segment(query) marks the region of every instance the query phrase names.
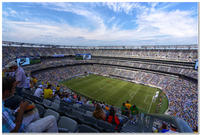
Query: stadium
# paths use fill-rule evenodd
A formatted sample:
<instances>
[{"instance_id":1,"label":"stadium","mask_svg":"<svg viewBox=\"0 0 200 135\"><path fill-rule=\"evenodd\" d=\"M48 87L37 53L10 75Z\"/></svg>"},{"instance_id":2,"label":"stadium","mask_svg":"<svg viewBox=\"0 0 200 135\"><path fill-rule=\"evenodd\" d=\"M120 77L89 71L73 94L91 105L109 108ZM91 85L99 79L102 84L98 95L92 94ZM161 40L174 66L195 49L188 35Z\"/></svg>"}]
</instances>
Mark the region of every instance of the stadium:
<instances>
[{"instance_id":1,"label":"stadium","mask_svg":"<svg viewBox=\"0 0 200 135\"><path fill-rule=\"evenodd\" d=\"M2 46L3 57L2 62L3 70L8 63L14 60L18 62L23 68L27 74L31 74L38 79L37 85L48 82L55 86L60 85L64 92L78 95L87 100L115 108L117 115L124 121L117 132L153 132L153 129L158 128L163 121L176 126L178 132L190 132L198 126L198 72L195 65L198 58L198 45L182 45L142 46L70 46L24 43L19 42L3 41ZM24 91L24 96L19 98L25 98L36 104L41 117L51 114L56 116L59 129L59 132L115 132L115 126L104 121L95 119L91 114L96 108L82 104L78 104L76 99L70 104L60 100L53 99L49 100L32 96L36 88L31 88L32 93ZM127 117L121 114L120 108L127 100L138 107L139 111L139 121L134 123ZM67 121L64 117L68 118Z\"/></svg>"}]
</instances>

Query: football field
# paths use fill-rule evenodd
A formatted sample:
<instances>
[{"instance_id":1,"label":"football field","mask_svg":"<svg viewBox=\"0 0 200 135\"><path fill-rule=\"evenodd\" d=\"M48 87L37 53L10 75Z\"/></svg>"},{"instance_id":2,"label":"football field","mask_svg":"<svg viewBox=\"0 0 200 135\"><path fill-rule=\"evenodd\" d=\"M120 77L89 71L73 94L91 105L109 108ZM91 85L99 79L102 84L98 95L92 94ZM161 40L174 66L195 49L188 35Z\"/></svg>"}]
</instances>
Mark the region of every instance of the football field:
<instances>
[{"instance_id":1,"label":"football field","mask_svg":"<svg viewBox=\"0 0 200 135\"><path fill-rule=\"evenodd\" d=\"M143 85L129 82L118 79L115 79L107 77L90 74L89 76L73 78L73 79L62 82L62 83L75 92L95 100L98 101L103 101L107 104L116 106L121 107L122 103L127 101L128 99L131 104L136 104L136 105L139 109L142 112L151 113L155 113L157 104L158 104L160 99L159 98L162 92L162 91L156 88L150 87ZM168 101L166 97L165 95L162 101L161 108L159 109L159 113L164 113L168 106ZM156 95L156 91L158 93L159 91L158 97L154 99L152 97Z\"/></svg>"}]
</instances>

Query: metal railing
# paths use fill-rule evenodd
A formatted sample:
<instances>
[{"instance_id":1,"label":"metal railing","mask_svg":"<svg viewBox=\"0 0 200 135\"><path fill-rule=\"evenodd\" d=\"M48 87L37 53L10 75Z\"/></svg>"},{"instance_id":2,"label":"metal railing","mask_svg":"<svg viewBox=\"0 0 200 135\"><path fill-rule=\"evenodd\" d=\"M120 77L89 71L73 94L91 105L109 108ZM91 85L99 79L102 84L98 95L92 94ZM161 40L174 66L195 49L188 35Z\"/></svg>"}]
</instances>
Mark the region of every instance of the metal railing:
<instances>
[{"instance_id":1,"label":"metal railing","mask_svg":"<svg viewBox=\"0 0 200 135\"><path fill-rule=\"evenodd\" d=\"M189 126L187 122L182 119L179 118L174 116L161 114L146 114L142 113L143 114L140 114L139 128L141 131L142 132L152 132L153 124L156 120L168 122L167 123L173 124L177 129L177 132L184 133L190 133L194 131L189 127Z\"/></svg>"}]
</instances>

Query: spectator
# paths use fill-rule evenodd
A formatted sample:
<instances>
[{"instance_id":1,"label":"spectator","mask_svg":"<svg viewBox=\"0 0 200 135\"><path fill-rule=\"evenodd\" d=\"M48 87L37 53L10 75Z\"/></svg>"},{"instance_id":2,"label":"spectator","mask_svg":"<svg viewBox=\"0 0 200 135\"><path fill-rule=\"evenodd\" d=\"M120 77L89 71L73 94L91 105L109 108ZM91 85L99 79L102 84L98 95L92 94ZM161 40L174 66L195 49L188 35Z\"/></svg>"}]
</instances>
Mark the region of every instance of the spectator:
<instances>
[{"instance_id":1,"label":"spectator","mask_svg":"<svg viewBox=\"0 0 200 135\"><path fill-rule=\"evenodd\" d=\"M38 81L36 77L34 76L32 76L32 79L33 87L35 87Z\"/></svg>"},{"instance_id":2,"label":"spectator","mask_svg":"<svg viewBox=\"0 0 200 135\"><path fill-rule=\"evenodd\" d=\"M57 84L56 91L59 91L60 90L60 86L58 85Z\"/></svg>"},{"instance_id":3,"label":"spectator","mask_svg":"<svg viewBox=\"0 0 200 135\"><path fill-rule=\"evenodd\" d=\"M121 107L121 114L126 116L129 117L129 111L127 107L126 108L125 103L123 103Z\"/></svg>"},{"instance_id":4,"label":"spectator","mask_svg":"<svg viewBox=\"0 0 200 135\"><path fill-rule=\"evenodd\" d=\"M14 71L15 71L16 83L15 81L16 89L16 94L20 95L21 97L22 93L22 90L24 87L26 80L26 76L24 71L22 67L18 66L16 62L14 61L10 62L7 66L9 68Z\"/></svg>"},{"instance_id":5,"label":"spectator","mask_svg":"<svg viewBox=\"0 0 200 135\"><path fill-rule=\"evenodd\" d=\"M137 116L139 112L139 110L134 103L130 108L130 110L132 117L135 121L137 120Z\"/></svg>"},{"instance_id":6,"label":"spectator","mask_svg":"<svg viewBox=\"0 0 200 135\"><path fill-rule=\"evenodd\" d=\"M81 100L81 96L78 96L78 100L75 102L78 104L83 104L83 102Z\"/></svg>"},{"instance_id":7,"label":"spectator","mask_svg":"<svg viewBox=\"0 0 200 135\"><path fill-rule=\"evenodd\" d=\"M111 107L109 111L109 115L106 117L106 121L107 121L112 124L116 125L115 129L118 129L120 124L120 121L118 117L115 113L115 111L113 107Z\"/></svg>"},{"instance_id":8,"label":"spectator","mask_svg":"<svg viewBox=\"0 0 200 135\"><path fill-rule=\"evenodd\" d=\"M28 74L26 74L26 78L25 85L24 86L25 90L30 91L31 89L30 90L30 85L31 81L30 83L30 78Z\"/></svg>"},{"instance_id":9,"label":"spectator","mask_svg":"<svg viewBox=\"0 0 200 135\"><path fill-rule=\"evenodd\" d=\"M110 109L107 104L105 107L106 112L107 111L111 110Z\"/></svg>"},{"instance_id":10,"label":"spectator","mask_svg":"<svg viewBox=\"0 0 200 135\"><path fill-rule=\"evenodd\" d=\"M95 109L93 113L93 117L95 117L97 119L105 120L106 118L106 114L105 113L99 104L97 104Z\"/></svg>"},{"instance_id":11,"label":"spectator","mask_svg":"<svg viewBox=\"0 0 200 135\"><path fill-rule=\"evenodd\" d=\"M167 127L167 124L163 122L162 124L161 131L159 132L165 133L169 131Z\"/></svg>"},{"instance_id":12,"label":"spectator","mask_svg":"<svg viewBox=\"0 0 200 135\"><path fill-rule=\"evenodd\" d=\"M130 110L131 105L128 100L127 102L126 100L126 102L125 106Z\"/></svg>"},{"instance_id":13,"label":"spectator","mask_svg":"<svg viewBox=\"0 0 200 135\"><path fill-rule=\"evenodd\" d=\"M34 96L41 97L42 97L43 93L43 85L39 85L37 89L35 91Z\"/></svg>"},{"instance_id":14,"label":"spectator","mask_svg":"<svg viewBox=\"0 0 200 135\"><path fill-rule=\"evenodd\" d=\"M64 101L68 103L72 103L72 101L67 93L66 95L63 99Z\"/></svg>"},{"instance_id":15,"label":"spectator","mask_svg":"<svg viewBox=\"0 0 200 135\"><path fill-rule=\"evenodd\" d=\"M61 98L60 97L60 93L57 91L56 91L54 96L56 100L60 100Z\"/></svg>"},{"instance_id":16,"label":"spectator","mask_svg":"<svg viewBox=\"0 0 200 135\"><path fill-rule=\"evenodd\" d=\"M198 127L197 125L193 131L195 132L193 133L198 133Z\"/></svg>"},{"instance_id":17,"label":"spectator","mask_svg":"<svg viewBox=\"0 0 200 135\"><path fill-rule=\"evenodd\" d=\"M57 124L56 119L54 116L48 116L41 119L39 119L39 115L37 110L36 112L24 115L25 111L27 108L29 104L28 102L21 101L17 115L15 117L13 113L14 111L4 106L4 101L10 97L11 96L12 96L15 91L15 79L10 77L4 77L3 80L3 96L2 118L2 129L3 133L16 132L58 132Z\"/></svg>"},{"instance_id":18,"label":"spectator","mask_svg":"<svg viewBox=\"0 0 200 135\"><path fill-rule=\"evenodd\" d=\"M53 96L53 90L51 89L51 85L52 84L48 85L46 89L44 89L44 98L47 99L51 99Z\"/></svg>"}]
</instances>

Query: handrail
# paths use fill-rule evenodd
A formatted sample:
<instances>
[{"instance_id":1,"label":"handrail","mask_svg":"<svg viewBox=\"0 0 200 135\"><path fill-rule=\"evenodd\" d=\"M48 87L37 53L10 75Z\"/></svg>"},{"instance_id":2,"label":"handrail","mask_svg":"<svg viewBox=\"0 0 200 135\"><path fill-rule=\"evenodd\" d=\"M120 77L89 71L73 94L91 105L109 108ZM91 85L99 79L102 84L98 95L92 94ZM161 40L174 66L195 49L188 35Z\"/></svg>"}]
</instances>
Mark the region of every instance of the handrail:
<instances>
[{"instance_id":1,"label":"handrail","mask_svg":"<svg viewBox=\"0 0 200 135\"><path fill-rule=\"evenodd\" d=\"M152 130L153 125L153 121L156 119L164 121L174 125L177 127L177 131L183 133L183 132L185 133L189 132L187 133L193 132L193 131L189 126L185 120L184 122L184 120L174 116L161 114L147 114L143 113L139 116L141 116L141 118L143 129L146 127L143 127L148 125L149 130ZM146 119L150 119L149 120L147 123Z\"/></svg>"}]
</instances>

